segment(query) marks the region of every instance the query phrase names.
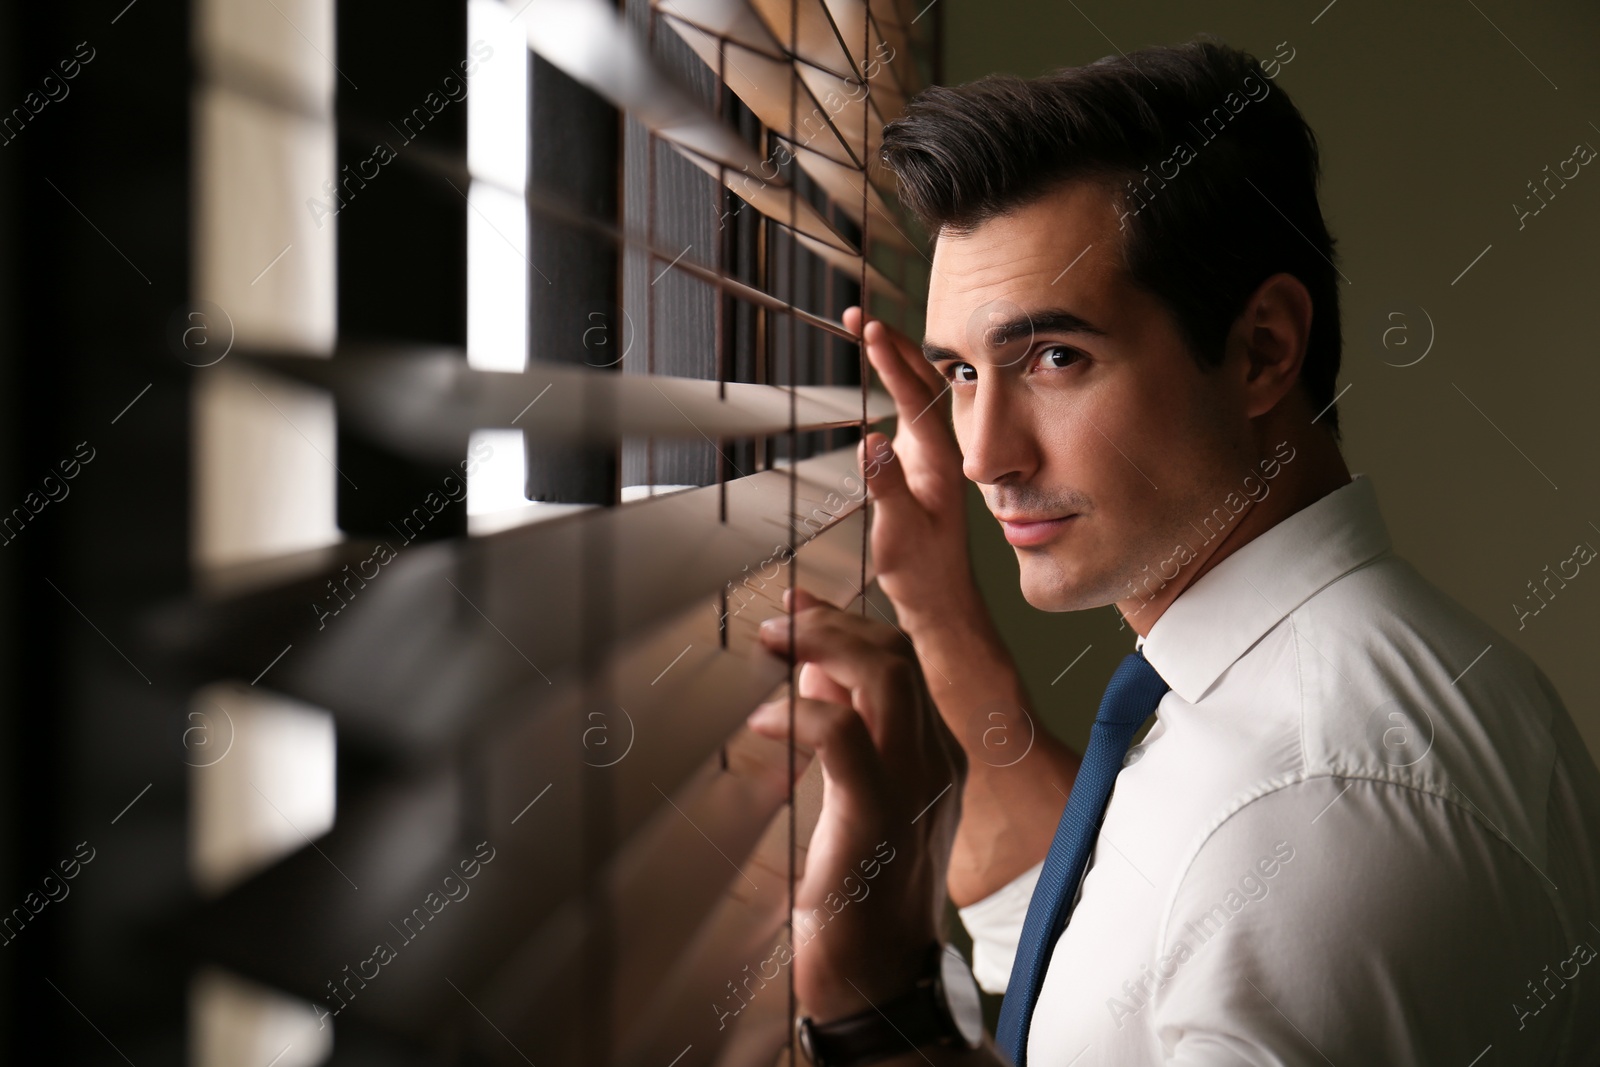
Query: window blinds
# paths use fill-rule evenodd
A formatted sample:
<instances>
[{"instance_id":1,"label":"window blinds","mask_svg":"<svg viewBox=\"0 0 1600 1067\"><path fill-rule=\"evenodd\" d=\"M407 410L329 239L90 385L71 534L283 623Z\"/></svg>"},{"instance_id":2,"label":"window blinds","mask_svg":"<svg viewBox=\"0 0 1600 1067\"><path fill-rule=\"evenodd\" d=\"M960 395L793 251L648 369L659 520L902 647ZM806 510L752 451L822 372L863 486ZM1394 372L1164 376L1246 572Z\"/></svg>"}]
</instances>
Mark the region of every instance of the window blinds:
<instances>
[{"instance_id":1,"label":"window blinds","mask_svg":"<svg viewBox=\"0 0 1600 1067\"><path fill-rule=\"evenodd\" d=\"M772 1064L791 1039L788 976L758 973L780 939L821 787L802 757L741 728L754 705L785 689L789 668L759 649L753 635L793 581L836 603L870 611L865 504L853 440L893 408L856 373L839 378L804 352L850 339L836 316L847 302L904 323L915 313L917 241L872 167L881 127L928 76L924 27L896 0L661 0L620 11L599 0L516 0L498 13L521 30L534 57L599 97L650 138L647 165L622 164L621 185L644 194L647 211L596 212L530 173L524 210L610 255L649 263L622 306L657 305L662 277L689 279L716 308L713 376L657 368L672 310L649 311L625 360L588 360L580 308L554 346L532 342L525 370L491 370L467 362L461 316L412 319L404 300L382 300L384 260L402 248L373 229L386 173L339 205L335 240L300 250L313 266L282 280L240 335L226 370L262 396L331 406L337 431L299 437L327 462L312 495L338 493L341 532L286 550L234 551L229 570L204 569L192 595L150 613L147 638L172 671L208 694L251 685L331 716L341 760L332 829L230 885L210 885L195 948L202 961L302 998L336 1034L334 1059L406 1048L419 1060L646 1065ZM463 536L460 488L487 457L479 434L521 430L530 462L580 464L634 441L710 448L716 476L688 489L575 510L479 536ZM343 4L328 69L303 78L291 70L249 107L286 110L316 138L272 150L311 172L341 174L321 157L328 136L370 138L378 114L355 87L381 66L361 34L374 12ZM396 156L392 224L420 202L441 221L422 227L410 269L459 287L464 241L474 179L447 103L428 134ZM207 208L199 288L229 273L250 216L235 163L203 152L195 195ZM668 243L654 187L659 143L720 192L670 209L719 231L739 225L756 258ZM307 277L339 275L338 320L320 310L292 333L275 324ZM661 60L667 42L708 71L716 89L711 105ZM542 259L538 240L512 240L535 296L565 261ZM443 25L437 13L411 27L384 15L387 39L417 40ZM206 62L196 96L211 100L214 81L250 86L225 64ZM531 152L542 151L538 72L534 72ZM304 0L284 15L307 19L327 7ZM235 467L198 496L251 474ZM337 107L296 102L338 92ZM268 200L291 185L266 180Z\"/></svg>"},{"instance_id":2,"label":"window blinds","mask_svg":"<svg viewBox=\"0 0 1600 1067\"><path fill-rule=\"evenodd\" d=\"M692 101L659 70L617 13L600 0L533 0L536 17L527 24L530 47L579 82L585 84L646 125L771 220L792 229L801 245L845 273L865 273L878 292L903 297L903 293L828 223L815 206L797 194L792 184L777 180L775 160L765 158ZM856 179L837 168L817 167L810 177L841 195L838 203L866 198L884 220L892 221L881 200L866 195L861 159L877 145L859 101L870 101L873 85L863 74L855 81L816 71L808 62L774 60L767 53L669 15L669 19L685 31L685 40L705 59L714 60L724 79L762 120L805 153L807 162L826 153L809 148L816 139L790 116L810 119L829 135L820 141L838 147L839 163L853 163ZM732 3L696 3L760 40L763 23L750 11L743 20L730 10ZM815 74L827 80L820 98L809 85ZM656 10L674 11L671 0ZM745 69L762 72L759 77L742 73ZM884 228L906 240L893 225ZM853 132L855 149L847 145ZM855 207L858 225L863 214Z\"/></svg>"}]
</instances>

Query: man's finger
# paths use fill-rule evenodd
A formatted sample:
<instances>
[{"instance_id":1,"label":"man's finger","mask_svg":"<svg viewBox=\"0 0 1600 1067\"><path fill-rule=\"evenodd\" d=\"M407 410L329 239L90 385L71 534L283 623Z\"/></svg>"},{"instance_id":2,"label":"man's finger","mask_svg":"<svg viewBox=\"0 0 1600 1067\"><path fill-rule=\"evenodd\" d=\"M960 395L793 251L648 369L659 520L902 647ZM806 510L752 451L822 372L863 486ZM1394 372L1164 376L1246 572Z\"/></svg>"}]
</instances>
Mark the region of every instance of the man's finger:
<instances>
[{"instance_id":1,"label":"man's finger","mask_svg":"<svg viewBox=\"0 0 1600 1067\"><path fill-rule=\"evenodd\" d=\"M864 318L860 307L853 306L845 310L842 320L847 329L858 336L868 345L883 345L889 350L887 354L897 358L930 388L936 391L943 385L940 374L927 362L919 345L904 334L878 319Z\"/></svg>"},{"instance_id":2,"label":"man's finger","mask_svg":"<svg viewBox=\"0 0 1600 1067\"><path fill-rule=\"evenodd\" d=\"M852 702L850 691L829 676L819 665L812 663L801 664L796 683L799 695L803 698L821 700L837 704L848 705Z\"/></svg>"},{"instance_id":3,"label":"man's finger","mask_svg":"<svg viewBox=\"0 0 1600 1067\"><path fill-rule=\"evenodd\" d=\"M793 587L784 589L782 602L785 610L790 610L792 603L794 611L802 611L814 606L822 606L838 608L839 606L824 600L802 587Z\"/></svg>"},{"instance_id":4,"label":"man's finger","mask_svg":"<svg viewBox=\"0 0 1600 1067\"><path fill-rule=\"evenodd\" d=\"M883 770L878 751L862 717L852 707L813 699L798 698L793 701L793 738L790 734L790 701L782 699L761 705L747 718L747 725L752 732L779 742L792 741L798 747L817 754L843 802L850 808L873 812L880 806L874 797L882 780Z\"/></svg>"},{"instance_id":5,"label":"man's finger","mask_svg":"<svg viewBox=\"0 0 1600 1067\"><path fill-rule=\"evenodd\" d=\"M908 492L904 469L893 450L892 443L886 435L874 432L869 434L858 447L858 457L870 498L877 502L887 502L903 496Z\"/></svg>"},{"instance_id":6,"label":"man's finger","mask_svg":"<svg viewBox=\"0 0 1600 1067\"><path fill-rule=\"evenodd\" d=\"M870 363L876 370L900 409L911 408L911 416L927 406L941 391L944 383L911 341L879 320L865 318L859 307L850 307L844 313L841 320L848 330L862 338L862 344Z\"/></svg>"},{"instance_id":7,"label":"man's finger","mask_svg":"<svg viewBox=\"0 0 1600 1067\"><path fill-rule=\"evenodd\" d=\"M863 337L870 349L878 347L897 357L906 369L922 381L935 395L943 390L946 383L944 378L927 359L920 345L880 320L870 320L863 330Z\"/></svg>"},{"instance_id":8,"label":"man's finger","mask_svg":"<svg viewBox=\"0 0 1600 1067\"><path fill-rule=\"evenodd\" d=\"M935 456L953 460L958 454L957 445L944 414L949 404L950 384L926 362L917 350L910 356L897 354L892 344L875 342L867 345L868 358L878 371L895 403L898 422L897 434L913 439ZM868 326L868 335L872 337L883 324L874 322Z\"/></svg>"},{"instance_id":9,"label":"man's finger","mask_svg":"<svg viewBox=\"0 0 1600 1067\"><path fill-rule=\"evenodd\" d=\"M911 652L906 637L892 625L873 617L824 604L799 609L794 613L802 630L823 626L839 628L853 638L884 652L903 656ZM771 649L780 653L787 650L788 614L771 617L761 631L761 639Z\"/></svg>"},{"instance_id":10,"label":"man's finger","mask_svg":"<svg viewBox=\"0 0 1600 1067\"><path fill-rule=\"evenodd\" d=\"M868 323L865 329L864 342L869 362L879 375L893 400L902 419L909 421L938 397L939 389L909 364L901 350L892 341L883 325L875 320Z\"/></svg>"},{"instance_id":11,"label":"man's finger","mask_svg":"<svg viewBox=\"0 0 1600 1067\"><path fill-rule=\"evenodd\" d=\"M818 665L830 678L851 692L855 706L866 718L875 738L882 744L892 744L914 726L916 703L912 696L917 680L917 669L903 653L890 650L885 628L864 619L836 611L813 610L796 615L793 642L797 661ZM760 638L767 647L782 654L789 645L789 618L777 617L761 625Z\"/></svg>"}]
</instances>

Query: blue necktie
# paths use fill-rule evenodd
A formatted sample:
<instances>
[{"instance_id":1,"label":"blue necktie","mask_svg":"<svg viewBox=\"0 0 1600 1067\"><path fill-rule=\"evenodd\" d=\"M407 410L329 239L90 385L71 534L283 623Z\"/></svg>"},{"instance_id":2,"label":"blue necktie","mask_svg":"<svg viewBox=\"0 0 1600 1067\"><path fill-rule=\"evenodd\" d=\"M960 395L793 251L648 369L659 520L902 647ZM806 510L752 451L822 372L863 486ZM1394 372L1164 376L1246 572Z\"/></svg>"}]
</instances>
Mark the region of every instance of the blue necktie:
<instances>
[{"instance_id":1,"label":"blue necktie","mask_svg":"<svg viewBox=\"0 0 1600 1067\"><path fill-rule=\"evenodd\" d=\"M1069 906L1082 877L1103 818L1112 787L1133 737L1170 688L1139 651L1126 656L1115 672L1103 696L1084 757L1030 901L996 1031L996 1044L1017 1067L1024 1067L1030 1023L1053 949L1066 924Z\"/></svg>"}]
</instances>

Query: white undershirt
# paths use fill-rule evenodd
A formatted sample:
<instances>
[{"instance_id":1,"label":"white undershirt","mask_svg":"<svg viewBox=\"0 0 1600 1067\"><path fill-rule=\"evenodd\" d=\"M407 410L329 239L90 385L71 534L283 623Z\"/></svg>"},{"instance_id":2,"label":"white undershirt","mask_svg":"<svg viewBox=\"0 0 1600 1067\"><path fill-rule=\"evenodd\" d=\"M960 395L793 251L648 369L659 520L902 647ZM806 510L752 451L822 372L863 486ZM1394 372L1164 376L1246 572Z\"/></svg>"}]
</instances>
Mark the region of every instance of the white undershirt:
<instances>
[{"instance_id":1,"label":"white undershirt","mask_svg":"<svg viewBox=\"0 0 1600 1067\"><path fill-rule=\"evenodd\" d=\"M1052 955L1030 1030L1028 1056L1034 1067L1157 1064L1470 1064L1600 1062L1600 776L1549 680L1516 646L1441 592L1392 551L1370 479L1360 476L1244 545L1181 594L1137 645L1171 687L1145 740L1129 751L1070 920ZM974 968L984 989L1003 992L1039 866L960 913L975 942Z\"/></svg>"}]
</instances>

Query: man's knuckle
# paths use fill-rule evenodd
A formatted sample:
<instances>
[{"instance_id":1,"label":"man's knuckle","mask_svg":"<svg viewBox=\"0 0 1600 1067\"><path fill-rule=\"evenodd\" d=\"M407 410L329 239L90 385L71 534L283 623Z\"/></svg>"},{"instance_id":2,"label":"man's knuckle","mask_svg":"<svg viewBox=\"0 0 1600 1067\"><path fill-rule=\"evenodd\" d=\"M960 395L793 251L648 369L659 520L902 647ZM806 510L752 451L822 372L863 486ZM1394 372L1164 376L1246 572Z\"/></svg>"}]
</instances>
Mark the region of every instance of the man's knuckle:
<instances>
[{"instance_id":1,"label":"man's knuckle","mask_svg":"<svg viewBox=\"0 0 1600 1067\"><path fill-rule=\"evenodd\" d=\"M827 617L829 610L826 605L814 604L795 611L794 615L797 625L820 625Z\"/></svg>"},{"instance_id":2,"label":"man's knuckle","mask_svg":"<svg viewBox=\"0 0 1600 1067\"><path fill-rule=\"evenodd\" d=\"M823 719L823 730L828 742L838 742L848 739L853 730L858 717L854 709L834 704L828 704Z\"/></svg>"}]
</instances>

